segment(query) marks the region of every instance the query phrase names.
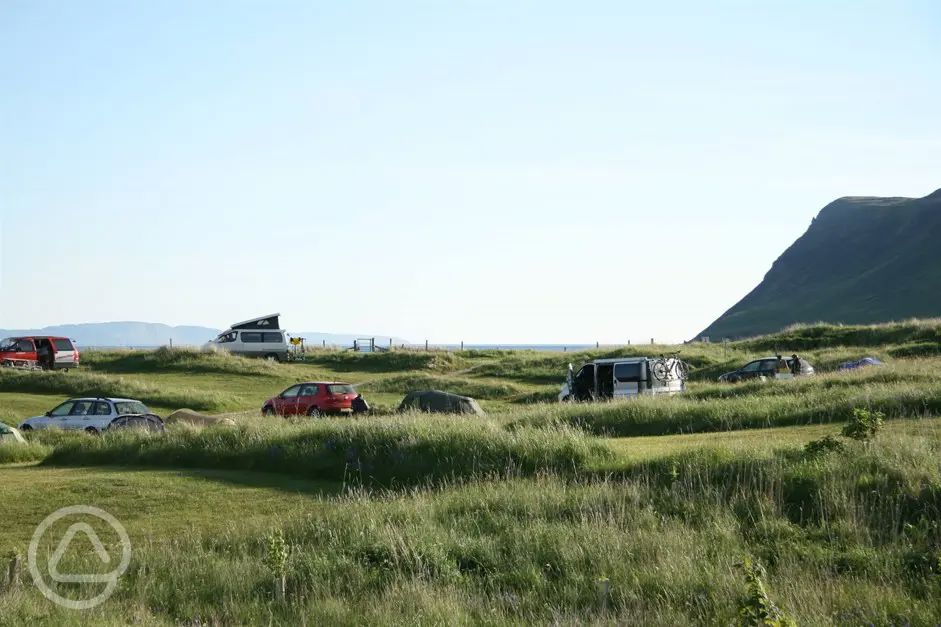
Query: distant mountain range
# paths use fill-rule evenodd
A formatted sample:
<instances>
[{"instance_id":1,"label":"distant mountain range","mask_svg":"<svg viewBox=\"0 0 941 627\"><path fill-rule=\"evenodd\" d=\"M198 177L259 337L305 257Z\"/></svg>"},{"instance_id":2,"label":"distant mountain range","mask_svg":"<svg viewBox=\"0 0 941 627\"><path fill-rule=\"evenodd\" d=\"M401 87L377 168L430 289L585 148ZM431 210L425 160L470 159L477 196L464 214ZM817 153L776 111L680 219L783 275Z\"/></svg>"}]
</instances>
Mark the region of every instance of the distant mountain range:
<instances>
[{"instance_id":1,"label":"distant mountain range","mask_svg":"<svg viewBox=\"0 0 941 627\"><path fill-rule=\"evenodd\" d=\"M45 327L41 329L0 330L0 338L21 335L40 335L45 334L72 338L81 347L155 347L169 344L172 340L173 346L199 346L216 337L222 330L198 326L171 326L158 323L136 322L104 322L61 325ZM307 345L312 346L325 343L329 346L351 346L355 339L374 337L378 345L388 345L390 336L373 336L369 334L342 334L315 332L292 332L291 335L305 338ZM393 344L408 344L408 340L392 337Z\"/></svg>"},{"instance_id":2,"label":"distant mountain range","mask_svg":"<svg viewBox=\"0 0 941 627\"><path fill-rule=\"evenodd\" d=\"M941 189L923 198L846 197L836 200L822 209L807 231L778 258L759 285L696 337L709 336L711 340L746 337L773 332L797 322L872 323L919 317L941 317Z\"/></svg>"}]
</instances>

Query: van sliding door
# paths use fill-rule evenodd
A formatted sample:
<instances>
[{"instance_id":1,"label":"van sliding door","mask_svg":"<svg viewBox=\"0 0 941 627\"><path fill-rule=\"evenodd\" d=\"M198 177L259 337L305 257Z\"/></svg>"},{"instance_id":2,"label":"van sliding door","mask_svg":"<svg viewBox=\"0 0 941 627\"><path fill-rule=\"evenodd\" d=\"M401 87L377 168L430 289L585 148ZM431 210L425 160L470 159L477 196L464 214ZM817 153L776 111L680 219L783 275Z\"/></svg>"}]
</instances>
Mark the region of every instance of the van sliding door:
<instances>
[{"instance_id":1,"label":"van sliding door","mask_svg":"<svg viewBox=\"0 0 941 627\"><path fill-rule=\"evenodd\" d=\"M618 363L614 365L614 396L631 396L641 394L646 387L645 383L646 379L645 366L645 362L641 361Z\"/></svg>"}]
</instances>

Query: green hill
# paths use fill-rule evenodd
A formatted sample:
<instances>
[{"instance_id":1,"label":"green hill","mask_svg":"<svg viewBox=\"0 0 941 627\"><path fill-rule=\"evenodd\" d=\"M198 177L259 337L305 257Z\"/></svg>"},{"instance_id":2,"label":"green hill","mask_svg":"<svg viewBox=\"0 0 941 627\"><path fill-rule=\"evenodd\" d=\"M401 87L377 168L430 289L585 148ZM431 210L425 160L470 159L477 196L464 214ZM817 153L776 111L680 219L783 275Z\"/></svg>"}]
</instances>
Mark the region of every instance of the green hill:
<instances>
[{"instance_id":1,"label":"green hill","mask_svg":"<svg viewBox=\"0 0 941 627\"><path fill-rule=\"evenodd\" d=\"M698 335L715 339L748 337L775 331L795 323L827 322L861 324L941 315L941 202L941 189L921 199L900 198L854 197L841 198L824 207L805 233L778 258L759 285Z\"/></svg>"}]
</instances>

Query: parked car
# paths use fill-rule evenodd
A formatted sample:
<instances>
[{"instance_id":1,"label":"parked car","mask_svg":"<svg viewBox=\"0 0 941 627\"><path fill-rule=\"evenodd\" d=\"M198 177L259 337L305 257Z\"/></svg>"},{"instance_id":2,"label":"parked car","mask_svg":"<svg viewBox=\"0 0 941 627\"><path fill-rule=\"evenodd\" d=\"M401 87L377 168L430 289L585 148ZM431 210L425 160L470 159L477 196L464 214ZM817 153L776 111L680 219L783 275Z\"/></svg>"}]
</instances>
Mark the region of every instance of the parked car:
<instances>
[{"instance_id":1,"label":"parked car","mask_svg":"<svg viewBox=\"0 0 941 627\"><path fill-rule=\"evenodd\" d=\"M276 396L265 401L262 407L262 414L267 415L275 415L286 416L305 415L313 417L318 417L325 414L353 414L353 401L358 396L351 384L336 382L306 382L291 386Z\"/></svg>"},{"instance_id":2,"label":"parked car","mask_svg":"<svg viewBox=\"0 0 941 627\"><path fill-rule=\"evenodd\" d=\"M25 431L53 428L69 430L81 430L91 433L100 433L107 429L115 419L122 416L152 414L145 404L137 400L117 398L76 398L64 402L41 416L32 417L25 420L20 424L19 429Z\"/></svg>"},{"instance_id":3,"label":"parked car","mask_svg":"<svg viewBox=\"0 0 941 627\"><path fill-rule=\"evenodd\" d=\"M67 370L79 366L80 358L80 353L69 338L50 336L24 336L4 338L0 343L0 365L4 366L28 369L60 369Z\"/></svg>"},{"instance_id":4,"label":"parked car","mask_svg":"<svg viewBox=\"0 0 941 627\"><path fill-rule=\"evenodd\" d=\"M684 392L687 373L686 365L677 358L663 358L634 357L622 358L597 359L584 365L575 373L570 363L567 381L562 385L558 397L560 401L586 401L628 397L641 395L672 394Z\"/></svg>"},{"instance_id":5,"label":"parked car","mask_svg":"<svg viewBox=\"0 0 941 627\"><path fill-rule=\"evenodd\" d=\"M794 357L787 358L771 356L749 362L740 369L720 375L718 381L734 383L754 379L764 378L769 379L790 379L796 376L811 376L815 374L813 366L805 359L798 357L796 367Z\"/></svg>"},{"instance_id":6,"label":"parked car","mask_svg":"<svg viewBox=\"0 0 941 627\"><path fill-rule=\"evenodd\" d=\"M163 433L165 430L165 425L158 415L152 414L141 414L137 415L130 415L120 416L114 419L107 428L108 431L129 430L137 430L158 433Z\"/></svg>"},{"instance_id":7,"label":"parked car","mask_svg":"<svg viewBox=\"0 0 941 627\"><path fill-rule=\"evenodd\" d=\"M210 350L219 350L239 355L251 357L262 357L272 360L283 361L288 358L289 346L285 338L285 332L279 328L279 313L266 316L234 324L207 345Z\"/></svg>"}]
</instances>

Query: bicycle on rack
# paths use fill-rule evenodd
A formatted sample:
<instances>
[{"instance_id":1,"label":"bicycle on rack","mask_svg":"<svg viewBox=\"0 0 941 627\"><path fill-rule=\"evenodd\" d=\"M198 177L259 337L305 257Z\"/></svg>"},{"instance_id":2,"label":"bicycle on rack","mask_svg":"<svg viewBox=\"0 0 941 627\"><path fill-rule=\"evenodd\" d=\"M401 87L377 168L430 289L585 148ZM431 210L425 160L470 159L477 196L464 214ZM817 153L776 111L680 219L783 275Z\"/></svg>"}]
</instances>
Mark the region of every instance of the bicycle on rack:
<instances>
[{"instance_id":1,"label":"bicycle on rack","mask_svg":"<svg viewBox=\"0 0 941 627\"><path fill-rule=\"evenodd\" d=\"M659 381L665 383L674 379L678 379L684 381L688 379L689 371L689 367L687 363L678 358L679 352L673 352L669 358L661 354L659 358L652 363L651 370L654 377Z\"/></svg>"}]
</instances>

